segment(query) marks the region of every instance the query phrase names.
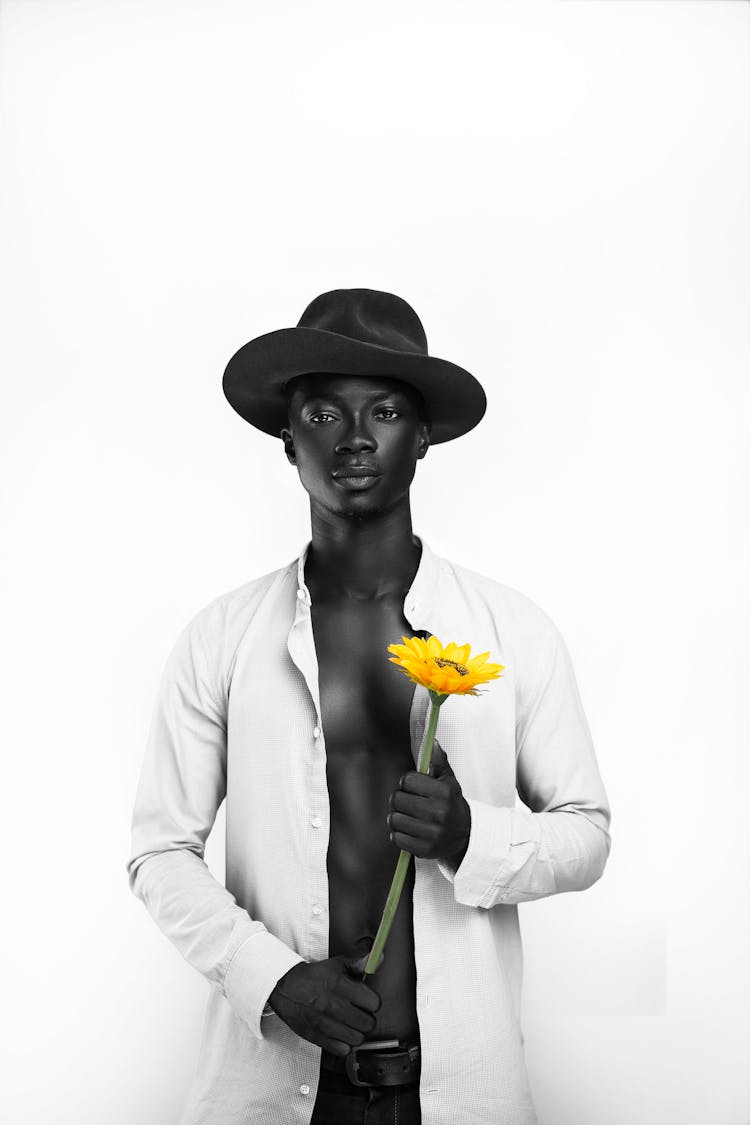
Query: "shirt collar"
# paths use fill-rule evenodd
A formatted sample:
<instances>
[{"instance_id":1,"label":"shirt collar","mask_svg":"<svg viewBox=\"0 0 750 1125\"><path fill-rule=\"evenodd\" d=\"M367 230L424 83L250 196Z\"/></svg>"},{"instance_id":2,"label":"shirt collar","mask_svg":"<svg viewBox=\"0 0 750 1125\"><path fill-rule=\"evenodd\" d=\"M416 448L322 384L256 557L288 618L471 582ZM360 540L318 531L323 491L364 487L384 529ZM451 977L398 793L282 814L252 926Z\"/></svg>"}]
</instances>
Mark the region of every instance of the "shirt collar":
<instances>
[{"instance_id":1,"label":"shirt collar","mask_svg":"<svg viewBox=\"0 0 750 1125\"><path fill-rule=\"evenodd\" d=\"M436 594L440 567L440 561L423 537L415 536L421 544L421 555L419 564L413 580L404 600L403 613L415 631L426 629L435 624L434 614L438 601ZM312 603L311 596L305 582L304 567L311 545L311 540L306 543L297 560L296 572L297 580L297 598L310 608Z\"/></svg>"}]
</instances>

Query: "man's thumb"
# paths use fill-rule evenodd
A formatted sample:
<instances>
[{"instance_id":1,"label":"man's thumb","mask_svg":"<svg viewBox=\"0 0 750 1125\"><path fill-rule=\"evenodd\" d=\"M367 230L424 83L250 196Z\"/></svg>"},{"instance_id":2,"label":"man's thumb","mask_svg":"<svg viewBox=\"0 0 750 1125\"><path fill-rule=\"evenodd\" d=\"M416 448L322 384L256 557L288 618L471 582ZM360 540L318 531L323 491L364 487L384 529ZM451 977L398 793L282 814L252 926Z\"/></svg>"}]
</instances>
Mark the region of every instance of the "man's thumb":
<instances>
[{"instance_id":1,"label":"man's thumb","mask_svg":"<svg viewBox=\"0 0 750 1125\"><path fill-rule=\"evenodd\" d=\"M434 738L430 761L429 774L434 777L438 777L452 774L453 772L445 752L436 739Z\"/></svg>"},{"instance_id":2,"label":"man's thumb","mask_svg":"<svg viewBox=\"0 0 750 1125\"><path fill-rule=\"evenodd\" d=\"M358 975L364 973L365 967L369 959L371 950L374 943L374 938L366 935L358 940L355 946L355 951L352 955L345 957L344 962L349 971ZM376 968L376 972L383 963L384 957L384 952L381 952Z\"/></svg>"}]
</instances>

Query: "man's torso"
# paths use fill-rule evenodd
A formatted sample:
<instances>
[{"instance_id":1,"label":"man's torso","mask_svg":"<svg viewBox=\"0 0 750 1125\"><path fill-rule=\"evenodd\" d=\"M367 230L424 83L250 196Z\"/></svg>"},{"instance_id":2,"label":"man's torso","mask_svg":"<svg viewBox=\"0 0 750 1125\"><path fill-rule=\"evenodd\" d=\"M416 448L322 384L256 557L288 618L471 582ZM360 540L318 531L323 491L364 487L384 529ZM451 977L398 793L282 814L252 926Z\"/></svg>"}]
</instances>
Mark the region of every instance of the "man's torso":
<instances>
[{"instance_id":1,"label":"man's torso","mask_svg":"<svg viewBox=\"0 0 750 1125\"><path fill-rule=\"evenodd\" d=\"M414 632L402 614L403 597L390 596L371 601L328 599L312 601L312 621L318 665L322 720L326 736L327 778L330 801L330 840L327 860L329 880L329 956L352 953L362 937L375 938L400 851L390 840L387 822L390 795L402 774L415 768L410 745L409 720L415 685L388 660L387 646ZM411 861L381 967L373 981L382 1001L372 1038L418 1037L412 907L415 864Z\"/></svg>"}]
</instances>

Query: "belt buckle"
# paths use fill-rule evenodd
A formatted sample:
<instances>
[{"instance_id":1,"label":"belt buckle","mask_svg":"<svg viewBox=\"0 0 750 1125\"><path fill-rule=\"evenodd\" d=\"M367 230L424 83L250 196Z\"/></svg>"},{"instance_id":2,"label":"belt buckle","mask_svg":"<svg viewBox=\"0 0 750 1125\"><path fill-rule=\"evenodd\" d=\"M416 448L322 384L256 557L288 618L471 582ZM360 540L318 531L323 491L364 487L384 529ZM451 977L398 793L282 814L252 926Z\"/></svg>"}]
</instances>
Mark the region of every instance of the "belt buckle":
<instances>
[{"instance_id":1,"label":"belt buckle","mask_svg":"<svg viewBox=\"0 0 750 1125\"><path fill-rule=\"evenodd\" d=\"M384 1040L364 1042L358 1046L352 1048L345 1058L345 1068L347 1076L352 1084L359 1087L372 1087L374 1083L359 1080L358 1075L359 1063L356 1057L358 1051L382 1049L401 1046L398 1039L388 1039Z\"/></svg>"}]
</instances>

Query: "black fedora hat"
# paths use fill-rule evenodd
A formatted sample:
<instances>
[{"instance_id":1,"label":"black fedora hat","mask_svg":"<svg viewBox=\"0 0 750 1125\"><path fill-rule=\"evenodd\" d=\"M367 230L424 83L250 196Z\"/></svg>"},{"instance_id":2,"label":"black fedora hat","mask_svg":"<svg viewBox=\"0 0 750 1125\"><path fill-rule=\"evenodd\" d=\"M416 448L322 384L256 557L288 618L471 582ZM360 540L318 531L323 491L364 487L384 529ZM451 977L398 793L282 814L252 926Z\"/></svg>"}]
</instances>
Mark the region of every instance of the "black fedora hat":
<instances>
[{"instance_id":1,"label":"black fedora hat","mask_svg":"<svg viewBox=\"0 0 750 1125\"><path fill-rule=\"evenodd\" d=\"M234 410L249 423L276 438L288 423L284 385L295 376L316 372L365 376L388 376L410 384L422 394L431 423L431 443L444 442L462 436L478 424L487 409L483 387L468 371L446 360L428 355L426 335L418 315L406 301L391 293L362 288L332 290L316 297L306 308L296 327L279 329L254 338L238 350L230 360L223 375L223 392Z\"/></svg>"}]
</instances>

